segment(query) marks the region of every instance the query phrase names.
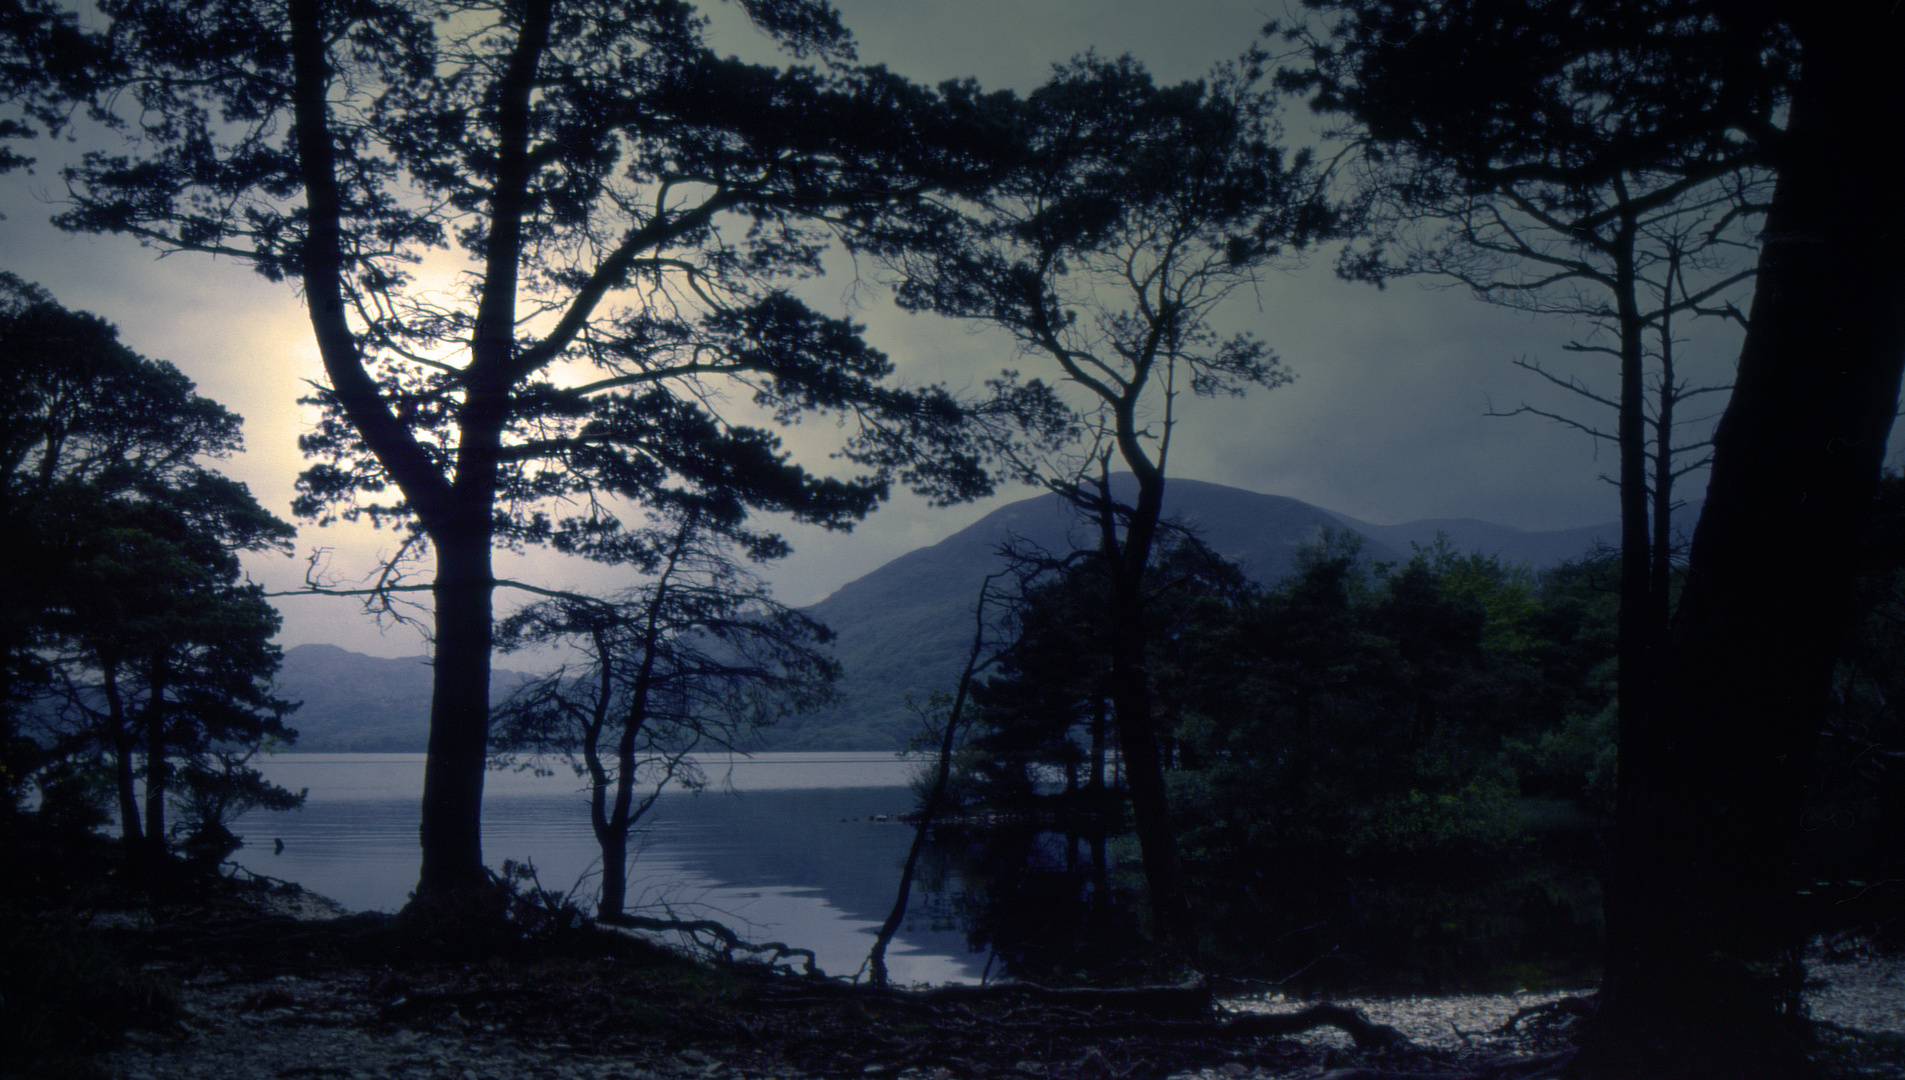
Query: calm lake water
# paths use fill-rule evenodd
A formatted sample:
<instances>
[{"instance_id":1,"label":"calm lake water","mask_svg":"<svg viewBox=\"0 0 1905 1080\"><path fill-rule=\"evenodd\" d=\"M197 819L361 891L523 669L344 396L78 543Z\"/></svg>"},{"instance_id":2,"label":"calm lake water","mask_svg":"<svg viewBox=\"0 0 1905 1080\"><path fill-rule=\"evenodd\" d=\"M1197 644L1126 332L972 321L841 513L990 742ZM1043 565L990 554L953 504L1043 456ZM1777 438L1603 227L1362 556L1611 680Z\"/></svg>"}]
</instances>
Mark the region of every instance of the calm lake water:
<instances>
[{"instance_id":1,"label":"calm lake water","mask_svg":"<svg viewBox=\"0 0 1905 1080\"><path fill-rule=\"evenodd\" d=\"M777 940L816 951L819 966L831 974L850 974L860 967L891 904L912 829L871 819L910 811L909 766L890 753L764 753L749 759L704 761L711 785L703 793L670 792L642 820L631 861L628 906L646 913L718 918L754 941ZM261 765L266 777L287 788L311 792L303 809L285 813L253 812L233 827L248 843L232 858L248 870L301 884L352 909L394 911L405 903L417 876L419 808L424 758L422 754L281 754ZM554 776L505 771L488 774L484 802L484 855L494 869L506 859L533 861L545 889L574 890L586 910L592 908L599 851L589 828L584 785L565 764L553 761ZM987 958L968 950L963 932L940 928L924 913L910 918L889 948L888 966L896 982L977 981Z\"/></svg>"},{"instance_id":2,"label":"calm lake water","mask_svg":"<svg viewBox=\"0 0 1905 1080\"><path fill-rule=\"evenodd\" d=\"M1599 889L1592 856L1555 850L1480 863L1393 867L1290 867L1235 896L1205 896L1206 912L1227 940L1236 975L1283 980L1285 990L1315 994L1492 991L1589 985L1599 950ZM632 851L628 903L642 913L717 918L750 940L812 949L822 970L849 976L860 969L892 901L912 830L890 819L914 807L907 762L877 753L768 753L747 759L704 762L711 783L704 793L669 792L644 819ZM1085 840L1035 830L1003 829L975 835L952 830L929 849L906 921L888 952L891 977L903 983L973 982L985 974L1065 982L1118 970L1137 936L1139 878L1132 844L1101 858ZM417 877L422 754L282 754L261 766L270 780L311 794L299 811L248 815L233 826L248 842L233 858L251 871L298 883L354 909L395 911L405 903ZM574 892L585 911L594 905L597 859L582 782L559 760L552 776L510 771L488 774L484 810L484 854L492 868L507 859L534 862L544 889Z\"/></svg>"}]
</instances>

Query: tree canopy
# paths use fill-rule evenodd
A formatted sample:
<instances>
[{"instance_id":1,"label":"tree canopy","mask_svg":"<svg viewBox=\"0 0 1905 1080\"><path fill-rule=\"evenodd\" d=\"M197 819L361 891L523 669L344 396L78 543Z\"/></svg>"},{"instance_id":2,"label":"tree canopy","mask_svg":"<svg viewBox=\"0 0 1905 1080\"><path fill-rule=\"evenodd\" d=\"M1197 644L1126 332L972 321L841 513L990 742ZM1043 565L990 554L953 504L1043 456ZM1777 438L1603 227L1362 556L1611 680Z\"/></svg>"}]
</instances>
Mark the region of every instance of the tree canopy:
<instances>
[{"instance_id":1,"label":"tree canopy","mask_svg":"<svg viewBox=\"0 0 1905 1080\"><path fill-rule=\"evenodd\" d=\"M364 516L408 530L406 553L434 554L436 684L425 795L422 897L485 887L478 829L493 609L493 547L534 543L617 561L639 540L619 519L632 506L687 509L760 555L785 547L748 515L769 510L831 527L848 527L900 480L945 501L986 490L987 473L955 437L962 410L944 390L890 387L891 364L847 322L809 309L789 286L818 272L835 237L878 248L905 235L871 228L926 191L972 192L992 175L999 137L984 101L965 87L932 93L879 68L851 65L852 47L829 7L810 0L754 0L743 5L758 28L811 66L759 67L715 55L693 6L603 0L483 4L141 3L114 4L108 39L128 69L113 83L131 150L90 155L67 173L74 203L58 220L69 229L129 233L158 248L232 256L302 287L328 379L311 397L324 418L302 444L316 462L302 476L298 512L319 518ZM845 477L814 473L792 460L773 429L815 410L843 418Z\"/></svg>"},{"instance_id":2,"label":"tree canopy","mask_svg":"<svg viewBox=\"0 0 1905 1080\"><path fill-rule=\"evenodd\" d=\"M259 587L243 579L238 553L289 549L292 528L260 507L246 488L204 464L240 449L240 418L204 396L173 365L140 356L118 342L116 329L94 316L65 310L42 290L8 274L0 279L0 350L10 359L0 383L6 418L4 519L24 571L10 595L7 617L7 786L12 795L34 772L77 779L76 762L104 763L116 800L122 836L156 855L168 845L165 810L176 758L198 786L238 783L259 798L273 793L231 755L295 736L282 719L296 704L277 699L268 689L280 652L271 641L281 621ZM135 774L143 778L144 814L135 801Z\"/></svg>"}]
</instances>

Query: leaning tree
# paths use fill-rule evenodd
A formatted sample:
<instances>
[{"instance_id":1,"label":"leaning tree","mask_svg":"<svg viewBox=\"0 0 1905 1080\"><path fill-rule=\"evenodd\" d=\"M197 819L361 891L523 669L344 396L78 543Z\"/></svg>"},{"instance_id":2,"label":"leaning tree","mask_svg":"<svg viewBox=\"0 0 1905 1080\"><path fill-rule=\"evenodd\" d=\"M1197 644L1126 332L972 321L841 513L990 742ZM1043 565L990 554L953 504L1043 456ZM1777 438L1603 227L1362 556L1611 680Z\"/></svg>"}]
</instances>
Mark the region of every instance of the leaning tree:
<instances>
[{"instance_id":1,"label":"leaning tree","mask_svg":"<svg viewBox=\"0 0 1905 1080\"><path fill-rule=\"evenodd\" d=\"M124 233L158 248L238 259L301 288L325 371L297 511L324 520L362 516L407 530L407 552L434 555L434 688L422 811L419 907L486 888L479 827L487 728L496 547L546 543L574 553L613 543L627 506L662 499L694 503L706 519L737 527L754 510L845 528L875 505L896 476L939 499L966 497L987 485L977 461L953 446L958 407L944 392L891 389L891 364L847 322L815 313L786 287L817 272L834 237L859 235L895 206L930 190L977 191L1001 134L971 92L928 93L878 68L854 68L848 35L820 0L741 0L756 27L815 66L763 67L717 57L692 6L611 0L288 0L126 0L106 5L118 71L108 98L128 148L92 154L66 172L72 204L58 220L67 229ZM792 461L772 428L814 410L839 415L847 431L836 450L859 469L847 477L818 476Z\"/></svg>"},{"instance_id":2,"label":"leaning tree","mask_svg":"<svg viewBox=\"0 0 1905 1080\"><path fill-rule=\"evenodd\" d=\"M1833 665L1852 620L1854 583L1905 369L1905 268L1895 256L1905 218L1890 181L1905 168L1900 142L1872 135L1905 125L1905 72L1895 60L1905 41L1905 13L1887 3L1827 11L1796 4L1745 5L1720 11L1724 24L1747 41L1770 31L1790 34L1800 54L1787 125L1765 141L1777 179L1761 242L1756 284L1733 390L1714 436L1712 474L1674 621L1650 731L1636 750L1622 747L1620 846L1611 886L1607 971L1585 1071L1591 1076L1796 1076L1800 932L1789 870L1801 823L1802 790L1829 705Z\"/></svg>"}]
</instances>

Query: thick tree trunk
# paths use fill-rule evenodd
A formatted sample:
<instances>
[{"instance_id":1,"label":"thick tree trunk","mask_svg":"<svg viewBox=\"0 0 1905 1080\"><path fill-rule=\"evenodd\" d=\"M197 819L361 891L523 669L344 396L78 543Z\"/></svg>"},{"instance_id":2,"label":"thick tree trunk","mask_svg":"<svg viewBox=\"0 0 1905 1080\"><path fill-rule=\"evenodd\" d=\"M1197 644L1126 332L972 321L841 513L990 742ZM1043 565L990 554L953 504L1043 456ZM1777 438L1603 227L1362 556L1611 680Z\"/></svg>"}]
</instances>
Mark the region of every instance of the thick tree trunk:
<instances>
[{"instance_id":1,"label":"thick tree trunk","mask_svg":"<svg viewBox=\"0 0 1905 1080\"><path fill-rule=\"evenodd\" d=\"M618 828L611 827L599 834L597 838L602 857L601 882L597 912L599 919L611 922L623 916L626 904L628 853L628 826L624 824Z\"/></svg>"},{"instance_id":2,"label":"thick tree trunk","mask_svg":"<svg viewBox=\"0 0 1905 1080\"><path fill-rule=\"evenodd\" d=\"M1777 973L1796 941L1788 858L1805 768L1824 713L1833 660L1846 626L1858 538L1878 479L1905 364L1905 221L1895 189L1902 165L1896 131L1905 115L1898 12L1868 3L1862 15L1824 11L1799 23L1804 62L1763 241L1757 286L1733 395L1716 434L1713 471L1642 755L1621 752L1619 846L1608 896L1608 954L1601 1004L1576 1071L1593 1077L1790 1077L1802 1074L1800 1028L1787 1012L1797 986Z\"/></svg>"},{"instance_id":3,"label":"thick tree trunk","mask_svg":"<svg viewBox=\"0 0 1905 1080\"><path fill-rule=\"evenodd\" d=\"M483 522L471 521L467 535L433 536L437 565L433 591L436 613L435 670L420 830L422 858L417 897L423 899L483 888L488 882L482 855L480 821L487 755L488 689L492 648L491 540L485 503Z\"/></svg>"}]
</instances>

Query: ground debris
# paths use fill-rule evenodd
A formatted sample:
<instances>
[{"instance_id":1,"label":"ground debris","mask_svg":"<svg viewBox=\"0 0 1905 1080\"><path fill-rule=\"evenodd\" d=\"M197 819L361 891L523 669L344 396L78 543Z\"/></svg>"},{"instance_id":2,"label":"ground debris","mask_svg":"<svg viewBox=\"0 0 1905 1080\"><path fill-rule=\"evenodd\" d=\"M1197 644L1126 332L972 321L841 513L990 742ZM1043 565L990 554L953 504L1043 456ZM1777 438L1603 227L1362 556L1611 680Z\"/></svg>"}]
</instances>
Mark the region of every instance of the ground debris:
<instances>
[{"instance_id":1,"label":"ground debris","mask_svg":"<svg viewBox=\"0 0 1905 1080\"><path fill-rule=\"evenodd\" d=\"M1519 1078L1538 1076L1565 1059L1568 1025L1580 1010L1554 994L1310 1002L1272 996L1217 1002L1196 985L1107 993L1016 987L896 992L756 968L719 969L694 963L620 935L578 936L557 950L459 962L408 956L393 948L381 915L301 922L282 916L221 911L199 922L150 917L109 930L126 956L173 984L178 1006L167 1029L138 1032L100 1060L110 1075L127 1080L317 1078L348 1080L785 1080L814 1077L866 1080L1316 1080ZM1844 1035L1846 1077L1896 1076L1875 1044ZM1875 994L1895 989L1891 967L1861 960Z\"/></svg>"}]
</instances>

